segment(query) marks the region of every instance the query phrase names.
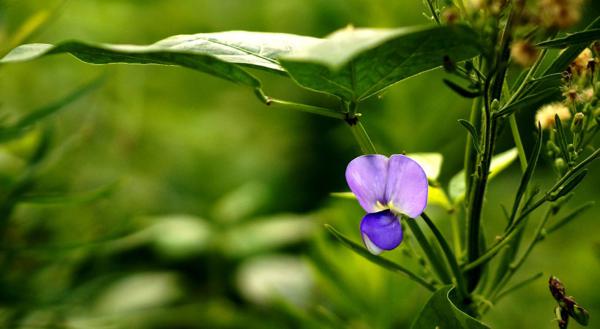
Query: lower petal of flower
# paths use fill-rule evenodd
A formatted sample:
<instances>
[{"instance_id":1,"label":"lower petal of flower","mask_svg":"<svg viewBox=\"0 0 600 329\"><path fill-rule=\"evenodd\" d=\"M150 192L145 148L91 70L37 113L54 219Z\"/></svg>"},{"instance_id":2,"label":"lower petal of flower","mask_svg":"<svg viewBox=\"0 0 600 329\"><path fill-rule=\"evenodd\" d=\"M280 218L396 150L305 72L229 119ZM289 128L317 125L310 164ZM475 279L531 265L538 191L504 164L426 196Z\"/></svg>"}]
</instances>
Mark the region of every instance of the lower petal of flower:
<instances>
[{"instance_id":1,"label":"lower petal of flower","mask_svg":"<svg viewBox=\"0 0 600 329\"><path fill-rule=\"evenodd\" d=\"M402 241L403 237L403 233L400 221L389 209L375 213L370 213L364 216L360 226L361 234L364 243L367 249L372 253L376 255L384 251L396 248Z\"/></svg>"}]
</instances>

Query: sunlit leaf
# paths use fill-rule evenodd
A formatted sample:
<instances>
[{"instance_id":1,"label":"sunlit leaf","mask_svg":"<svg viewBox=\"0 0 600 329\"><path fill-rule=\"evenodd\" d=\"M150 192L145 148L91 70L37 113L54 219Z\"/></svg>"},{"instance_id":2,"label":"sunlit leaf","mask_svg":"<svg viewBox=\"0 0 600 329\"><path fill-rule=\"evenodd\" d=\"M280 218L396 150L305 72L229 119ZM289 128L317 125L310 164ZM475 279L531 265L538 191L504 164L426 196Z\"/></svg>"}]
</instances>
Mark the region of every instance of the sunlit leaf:
<instances>
[{"instance_id":1,"label":"sunlit leaf","mask_svg":"<svg viewBox=\"0 0 600 329\"><path fill-rule=\"evenodd\" d=\"M319 39L289 34L236 31L215 33L206 33L172 36L147 46L131 45L99 44L77 41L66 41L55 45L47 44L28 44L20 46L14 49L0 61L2 63L26 61L53 54L68 53L87 63L100 64L121 63L174 65L181 66L201 71L228 80L253 87L260 87L260 82L242 68L249 67L275 72L284 73L276 58L297 48L313 44Z\"/></svg>"},{"instance_id":2,"label":"sunlit leaf","mask_svg":"<svg viewBox=\"0 0 600 329\"><path fill-rule=\"evenodd\" d=\"M413 323L410 329L489 329L489 327L478 320L461 311L455 304L454 298L454 289L450 286L445 286L436 291L430 298Z\"/></svg>"},{"instance_id":3,"label":"sunlit leaf","mask_svg":"<svg viewBox=\"0 0 600 329\"><path fill-rule=\"evenodd\" d=\"M430 27L416 27L392 29L360 29L348 28L337 31L312 46L299 49L279 59L283 66L300 85L316 91L332 94L348 100L360 101L378 93L399 81L422 72L433 69L442 65L445 57L455 62L471 58L479 53L477 33L468 27L460 26Z\"/></svg>"},{"instance_id":4,"label":"sunlit leaf","mask_svg":"<svg viewBox=\"0 0 600 329\"><path fill-rule=\"evenodd\" d=\"M518 156L518 152L516 148L512 148L493 157L490 166L490 171L488 179L491 179L508 167ZM464 171L459 171L450 181L448 189L450 197L454 203L460 202L464 199L465 195L466 186L465 185L465 175Z\"/></svg>"},{"instance_id":5,"label":"sunlit leaf","mask_svg":"<svg viewBox=\"0 0 600 329\"><path fill-rule=\"evenodd\" d=\"M411 153L406 155L417 162L421 166L425 172L427 177L431 181L435 181L438 179L443 161L443 156L439 153Z\"/></svg>"}]
</instances>

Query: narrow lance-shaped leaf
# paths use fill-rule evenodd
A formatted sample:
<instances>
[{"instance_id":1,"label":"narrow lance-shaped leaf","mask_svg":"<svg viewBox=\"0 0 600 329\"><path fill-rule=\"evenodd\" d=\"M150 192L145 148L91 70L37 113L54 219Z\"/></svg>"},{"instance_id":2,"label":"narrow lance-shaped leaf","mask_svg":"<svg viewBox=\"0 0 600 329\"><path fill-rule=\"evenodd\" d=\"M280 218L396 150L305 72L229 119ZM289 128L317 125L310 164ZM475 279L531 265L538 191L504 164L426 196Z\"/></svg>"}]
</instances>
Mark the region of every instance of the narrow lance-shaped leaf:
<instances>
[{"instance_id":1,"label":"narrow lance-shaped leaf","mask_svg":"<svg viewBox=\"0 0 600 329\"><path fill-rule=\"evenodd\" d=\"M260 87L260 82L242 68L247 67L261 69L276 73L285 74L276 58L293 50L315 44L319 39L310 37L288 34L238 31L229 31L216 33L206 33L172 36L147 46L129 45L99 44L77 41L67 41L55 45L45 44L27 44L16 48L3 58L0 63L7 63L31 60L52 54L69 53L87 63L100 64L121 63L175 65L197 70L238 83L254 87Z\"/></svg>"},{"instance_id":2,"label":"narrow lance-shaped leaf","mask_svg":"<svg viewBox=\"0 0 600 329\"><path fill-rule=\"evenodd\" d=\"M538 47L553 48L562 48L573 45L587 45L593 42L593 41L600 40L600 31L599 27L594 29L591 29L573 33L563 37L557 38L543 42L537 44Z\"/></svg>"},{"instance_id":3,"label":"narrow lance-shaped leaf","mask_svg":"<svg viewBox=\"0 0 600 329\"><path fill-rule=\"evenodd\" d=\"M349 239L331 226L326 224L325 226L343 245L367 260L384 268L394 272L398 272L403 274L414 281L420 284L431 291L436 291L432 285L402 266L395 263L382 257L371 254L368 250Z\"/></svg>"},{"instance_id":4,"label":"narrow lance-shaped leaf","mask_svg":"<svg viewBox=\"0 0 600 329\"><path fill-rule=\"evenodd\" d=\"M9 126L5 127L0 126L0 141L5 141L20 137L27 131L30 126L47 117L63 109L68 105L100 86L104 79L100 77L76 89L61 99L55 102L37 109L18 119L17 122Z\"/></svg>"},{"instance_id":5,"label":"narrow lance-shaped leaf","mask_svg":"<svg viewBox=\"0 0 600 329\"><path fill-rule=\"evenodd\" d=\"M280 62L296 82L309 89L335 95L345 100L361 101L382 91L398 81L442 65L445 57L455 62L470 58L480 53L477 33L467 26L458 25L439 27L416 27L392 29L360 29L348 28L336 32L316 44L293 52L280 58Z\"/></svg>"}]
</instances>

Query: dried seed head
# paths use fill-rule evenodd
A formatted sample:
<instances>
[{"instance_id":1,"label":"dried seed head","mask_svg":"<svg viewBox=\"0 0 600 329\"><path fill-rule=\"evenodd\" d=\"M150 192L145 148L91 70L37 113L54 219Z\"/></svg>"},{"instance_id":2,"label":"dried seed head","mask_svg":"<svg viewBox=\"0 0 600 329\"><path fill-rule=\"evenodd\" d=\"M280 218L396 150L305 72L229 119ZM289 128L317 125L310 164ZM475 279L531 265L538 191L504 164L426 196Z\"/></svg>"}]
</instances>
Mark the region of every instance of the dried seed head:
<instances>
[{"instance_id":1,"label":"dried seed head","mask_svg":"<svg viewBox=\"0 0 600 329\"><path fill-rule=\"evenodd\" d=\"M534 63L537 58L538 54L538 50L533 44L528 41L524 40L518 40L513 43L511 49L511 56L515 62L524 67L529 67Z\"/></svg>"},{"instance_id":2,"label":"dried seed head","mask_svg":"<svg viewBox=\"0 0 600 329\"><path fill-rule=\"evenodd\" d=\"M441 14L442 21L449 25L452 25L458 22L460 18L460 14L457 8L452 6L450 7L445 8Z\"/></svg>"},{"instance_id":3,"label":"dried seed head","mask_svg":"<svg viewBox=\"0 0 600 329\"><path fill-rule=\"evenodd\" d=\"M584 75L588 69L590 61L594 61L592 52L589 48L585 48L570 65L571 71L576 74L580 75Z\"/></svg>"},{"instance_id":4,"label":"dried seed head","mask_svg":"<svg viewBox=\"0 0 600 329\"><path fill-rule=\"evenodd\" d=\"M555 122L555 115L558 115L561 121L570 119L571 114L568 108L563 104L559 102L549 104L545 105L538 110L535 117L536 122L540 123L542 129L550 129L554 126Z\"/></svg>"},{"instance_id":5,"label":"dried seed head","mask_svg":"<svg viewBox=\"0 0 600 329\"><path fill-rule=\"evenodd\" d=\"M538 4L539 16L541 24L548 28L561 28L563 29L572 26L580 20L581 16L581 10L582 0L539 0Z\"/></svg>"}]
</instances>

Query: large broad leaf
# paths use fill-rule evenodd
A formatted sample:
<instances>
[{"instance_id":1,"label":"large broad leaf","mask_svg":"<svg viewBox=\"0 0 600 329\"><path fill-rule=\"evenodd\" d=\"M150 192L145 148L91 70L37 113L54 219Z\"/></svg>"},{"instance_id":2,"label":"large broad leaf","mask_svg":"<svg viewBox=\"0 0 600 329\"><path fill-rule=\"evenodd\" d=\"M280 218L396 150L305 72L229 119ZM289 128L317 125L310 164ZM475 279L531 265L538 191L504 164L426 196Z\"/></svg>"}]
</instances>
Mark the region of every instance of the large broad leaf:
<instances>
[{"instance_id":1,"label":"large broad leaf","mask_svg":"<svg viewBox=\"0 0 600 329\"><path fill-rule=\"evenodd\" d=\"M319 39L309 37L287 34L238 31L227 32L172 36L147 46L103 44L98 44L76 41L67 41L55 45L45 44L28 44L17 47L2 59L0 63L6 63L32 60L43 56L62 53L69 53L85 62L95 64L123 63L138 64L156 64L181 66L201 71L235 82L259 88L260 82L254 77L245 71L242 67L251 67L279 73L284 73L276 58L299 48L303 48L316 43Z\"/></svg>"},{"instance_id":2,"label":"large broad leaf","mask_svg":"<svg viewBox=\"0 0 600 329\"><path fill-rule=\"evenodd\" d=\"M335 95L347 100L360 101L376 94L398 81L442 65L446 56L455 62L467 59L479 53L477 33L468 27L460 26L430 27L416 27L392 29L343 29L332 34L325 39L311 46L301 48L280 59L281 64L300 85L310 89Z\"/></svg>"},{"instance_id":3,"label":"large broad leaf","mask_svg":"<svg viewBox=\"0 0 600 329\"><path fill-rule=\"evenodd\" d=\"M454 289L450 286L445 286L436 291L429 300L413 323L410 329L433 329L437 328L444 329L489 329L489 327L476 319L463 312L455 305L454 298Z\"/></svg>"}]
</instances>

